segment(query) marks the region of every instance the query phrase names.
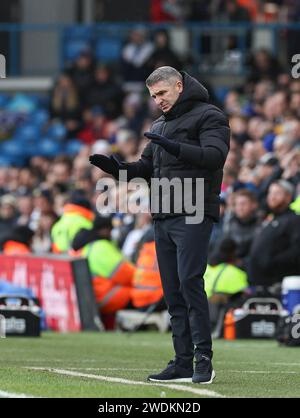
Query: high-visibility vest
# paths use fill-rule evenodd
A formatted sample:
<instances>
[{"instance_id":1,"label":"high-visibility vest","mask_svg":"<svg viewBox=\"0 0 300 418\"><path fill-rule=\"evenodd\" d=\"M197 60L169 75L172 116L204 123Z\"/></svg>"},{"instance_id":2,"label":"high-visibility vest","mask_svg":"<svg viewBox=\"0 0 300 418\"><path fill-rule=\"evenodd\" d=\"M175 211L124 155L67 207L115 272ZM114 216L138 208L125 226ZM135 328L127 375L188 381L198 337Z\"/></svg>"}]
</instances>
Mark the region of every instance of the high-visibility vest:
<instances>
[{"instance_id":1,"label":"high-visibility vest","mask_svg":"<svg viewBox=\"0 0 300 418\"><path fill-rule=\"evenodd\" d=\"M78 231L83 228L87 229L91 229L93 225L94 213L88 209L82 207L77 205L71 204L66 204L64 207L64 212L60 219L54 224L51 230L52 246L52 251L56 253L63 253L69 251L73 240Z\"/></svg>"},{"instance_id":2,"label":"high-visibility vest","mask_svg":"<svg viewBox=\"0 0 300 418\"><path fill-rule=\"evenodd\" d=\"M300 195L290 204L290 208L298 215L300 215Z\"/></svg>"},{"instance_id":3,"label":"high-visibility vest","mask_svg":"<svg viewBox=\"0 0 300 418\"><path fill-rule=\"evenodd\" d=\"M157 262L155 246L155 241L144 243L140 251L136 266L136 270L133 281L133 286L131 294L131 301L134 307L139 308L147 306L157 302L162 298L163 292L160 275Z\"/></svg>"},{"instance_id":4,"label":"high-visibility vest","mask_svg":"<svg viewBox=\"0 0 300 418\"><path fill-rule=\"evenodd\" d=\"M3 246L3 253L7 255L17 255L30 254L31 252L30 248L26 245L26 244L11 240L8 240Z\"/></svg>"},{"instance_id":5,"label":"high-visibility vest","mask_svg":"<svg viewBox=\"0 0 300 418\"><path fill-rule=\"evenodd\" d=\"M113 242L105 239L101 239L85 245L81 251L81 255L87 258L90 271L93 278L93 287L97 303L102 313L112 313L125 307L129 302L132 283L135 270L135 266L126 260L121 252Z\"/></svg>"},{"instance_id":6,"label":"high-visibility vest","mask_svg":"<svg viewBox=\"0 0 300 418\"><path fill-rule=\"evenodd\" d=\"M225 263L220 264L215 266L208 265L206 271L204 275L205 286L205 290L208 298L210 298L213 294L218 293L231 294L229 295L235 294L239 292L248 287L247 275L244 271L233 265Z\"/></svg>"}]
</instances>

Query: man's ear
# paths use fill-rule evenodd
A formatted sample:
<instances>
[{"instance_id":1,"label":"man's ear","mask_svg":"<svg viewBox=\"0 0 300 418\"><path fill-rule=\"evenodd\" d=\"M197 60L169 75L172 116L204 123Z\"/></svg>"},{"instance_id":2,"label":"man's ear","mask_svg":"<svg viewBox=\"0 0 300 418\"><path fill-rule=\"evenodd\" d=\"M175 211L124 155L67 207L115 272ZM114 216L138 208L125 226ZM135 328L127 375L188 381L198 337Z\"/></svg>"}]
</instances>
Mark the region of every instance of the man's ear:
<instances>
[{"instance_id":1,"label":"man's ear","mask_svg":"<svg viewBox=\"0 0 300 418\"><path fill-rule=\"evenodd\" d=\"M182 81L178 80L176 83L179 93L181 93L183 90L183 85Z\"/></svg>"}]
</instances>

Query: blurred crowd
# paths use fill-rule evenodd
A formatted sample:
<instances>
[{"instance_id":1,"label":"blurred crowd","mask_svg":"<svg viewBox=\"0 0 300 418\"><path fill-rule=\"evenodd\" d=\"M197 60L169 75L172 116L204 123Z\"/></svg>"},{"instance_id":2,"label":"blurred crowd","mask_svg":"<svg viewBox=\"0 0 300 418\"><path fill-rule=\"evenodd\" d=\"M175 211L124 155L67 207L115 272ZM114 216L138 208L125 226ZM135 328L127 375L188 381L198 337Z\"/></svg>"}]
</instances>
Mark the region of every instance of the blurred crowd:
<instances>
[{"instance_id":1,"label":"blurred crowd","mask_svg":"<svg viewBox=\"0 0 300 418\"><path fill-rule=\"evenodd\" d=\"M48 119L41 123L44 130L54 123L60 123L64 128L62 142L76 138L79 148L71 154L45 155L32 155L23 166L0 167L0 248L9 254L15 242L38 254L78 251L96 240L107 239L117 243L119 254L116 258L123 257L123 269L129 274L132 265L137 264L142 244L154 242L151 233L151 216L147 213L140 214L114 213L108 224L99 216L95 217L98 192L96 188L97 181L106 174L89 163L88 156L96 153L108 155L115 154L121 159L130 162L138 159L146 143L143 134L160 114L142 83L150 72L162 65L171 65L181 70L186 65L169 46L168 34L163 30L156 32L153 43L147 42L143 30L135 30L123 50L120 71L116 72L106 64L95 62L92 54L85 50L58 78L48 100ZM300 273L300 80L292 79L268 51L262 50L254 54L249 63L249 71L246 81L218 97L210 88L212 101L223 108L229 119L231 130L231 148L225 164L221 198L221 222L215 224L210 245L209 263L213 267L224 263L232 265L243 272L243 288L249 285L272 285L281 281L284 276ZM62 242L62 226L69 224L72 231L69 239ZM78 238L74 247L74 239L82 227L87 231ZM142 251L150 251L153 263L153 248L145 246ZM71 221L75 215L85 220ZM127 82L139 82L128 88ZM246 6L253 2L241 2ZM22 136L22 120L19 129Z\"/></svg>"},{"instance_id":2,"label":"blurred crowd","mask_svg":"<svg viewBox=\"0 0 300 418\"><path fill-rule=\"evenodd\" d=\"M129 16L122 9L122 13L128 19L134 21L142 20L151 21L156 23L167 22L198 21L243 21L262 22L279 21L284 22L288 20L297 21L300 9L297 0L212 0L208 2L204 0L130 0L127 6L131 9ZM108 0L98 0L98 3L102 4L102 13L98 13L98 19L109 20L113 13L106 14ZM144 6L141 13L139 4Z\"/></svg>"}]
</instances>

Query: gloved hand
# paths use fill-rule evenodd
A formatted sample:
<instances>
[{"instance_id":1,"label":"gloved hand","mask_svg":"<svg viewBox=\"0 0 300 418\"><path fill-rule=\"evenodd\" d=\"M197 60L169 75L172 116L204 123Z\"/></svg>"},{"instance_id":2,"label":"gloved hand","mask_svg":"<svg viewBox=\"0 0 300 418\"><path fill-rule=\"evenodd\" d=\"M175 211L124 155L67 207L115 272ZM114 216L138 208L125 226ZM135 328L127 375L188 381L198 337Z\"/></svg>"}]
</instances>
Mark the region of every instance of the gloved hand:
<instances>
[{"instance_id":1,"label":"gloved hand","mask_svg":"<svg viewBox=\"0 0 300 418\"><path fill-rule=\"evenodd\" d=\"M94 154L89 157L89 159L90 163L98 167L107 173L112 175L118 179L119 171L122 167L122 163L118 160L116 156L113 155L109 157L106 156L101 154Z\"/></svg>"},{"instance_id":2,"label":"gloved hand","mask_svg":"<svg viewBox=\"0 0 300 418\"><path fill-rule=\"evenodd\" d=\"M178 157L180 152L180 144L174 141L169 139L162 135L149 132L145 132L144 135L145 136L152 141L152 143L159 145L167 151L167 152L176 157Z\"/></svg>"}]
</instances>

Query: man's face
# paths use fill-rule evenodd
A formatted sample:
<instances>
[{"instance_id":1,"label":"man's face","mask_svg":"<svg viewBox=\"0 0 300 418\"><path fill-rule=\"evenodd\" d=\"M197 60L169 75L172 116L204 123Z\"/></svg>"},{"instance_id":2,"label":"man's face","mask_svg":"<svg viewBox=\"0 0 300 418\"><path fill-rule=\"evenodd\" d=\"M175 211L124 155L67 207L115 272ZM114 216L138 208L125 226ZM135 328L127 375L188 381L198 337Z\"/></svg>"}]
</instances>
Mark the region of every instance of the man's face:
<instances>
[{"instance_id":1,"label":"man's face","mask_svg":"<svg viewBox=\"0 0 300 418\"><path fill-rule=\"evenodd\" d=\"M272 184L269 189L267 197L267 203L269 207L272 211L280 211L286 209L291 201L291 197L281 186L276 184Z\"/></svg>"},{"instance_id":2,"label":"man's face","mask_svg":"<svg viewBox=\"0 0 300 418\"><path fill-rule=\"evenodd\" d=\"M237 196L235 197L234 206L234 212L237 217L242 220L246 220L247 219L254 214L254 213L256 209L256 204L252 200L245 196Z\"/></svg>"},{"instance_id":3,"label":"man's face","mask_svg":"<svg viewBox=\"0 0 300 418\"><path fill-rule=\"evenodd\" d=\"M152 86L148 87L150 95L154 100L157 106L165 113L169 111L174 105L183 89L182 81L177 80L172 80L168 81L162 81L158 82Z\"/></svg>"}]
</instances>

